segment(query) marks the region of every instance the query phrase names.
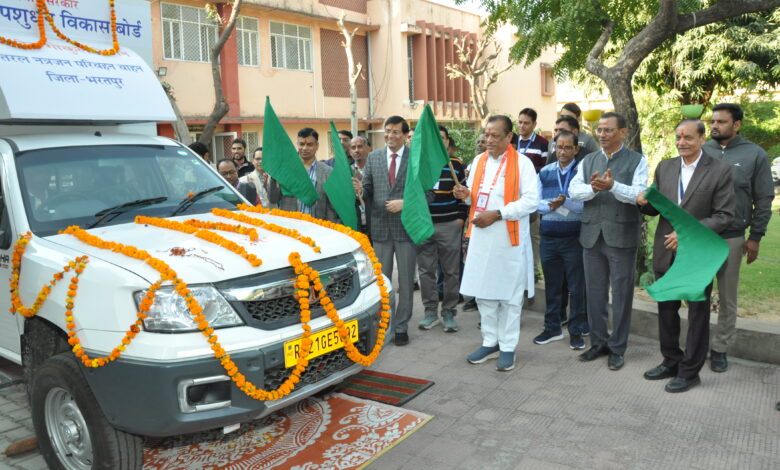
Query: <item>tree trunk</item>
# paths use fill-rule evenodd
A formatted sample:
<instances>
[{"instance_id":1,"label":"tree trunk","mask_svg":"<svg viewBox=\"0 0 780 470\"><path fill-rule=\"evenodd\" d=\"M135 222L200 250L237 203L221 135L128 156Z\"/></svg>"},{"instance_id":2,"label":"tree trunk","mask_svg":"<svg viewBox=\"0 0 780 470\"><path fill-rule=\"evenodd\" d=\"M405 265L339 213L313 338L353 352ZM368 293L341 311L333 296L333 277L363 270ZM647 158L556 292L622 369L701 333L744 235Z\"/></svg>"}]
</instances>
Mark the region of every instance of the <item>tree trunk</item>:
<instances>
[{"instance_id":1,"label":"tree trunk","mask_svg":"<svg viewBox=\"0 0 780 470\"><path fill-rule=\"evenodd\" d=\"M213 107L198 141L210 147L213 136L219 123L229 110L229 106L223 92L219 59L220 55L225 44L235 28L236 21L240 11L242 0L234 0L232 3L232 9L229 17L223 28L217 41L211 49L210 54L211 69L215 95L215 102Z\"/></svg>"},{"instance_id":2,"label":"tree trunk","mask_svg":"<svg viewBox=\"0 0 780 470\"><path fill-rule=\"evenodd\" d=\"M360 75L362 68L361 63L355 64L352 48L352 40L358 29L356 28L350 33L347 28L344 21L346 14L343 10L338 20L338 24L344 40L341 45L345 49L348 65L348 74L350 98L350 122L351 132L354 136L358 136L357 99L358 99L356 86L356 82Z\"/></svg>"},{"instance_id":3,"label":"tree trunk","mask_svg":"<svg viewBox=\"0 0 780 470\"><path fill-rule=\"evenodd\" d=\"M626 118L628 131L624 144L628 147L642 154L641 133L641 126L638 117L638 113L631 84L633 72L629 77L627 73L613 69L605 82L607 85L616 112L620 114Z\"/></svg>"},{"instance_id":4,"label":"tree trunk","mask_svg":"<svg viewBox=\"0 0 780 470\"><path fill-rule=\"evenodd\" d=\"M163 86L177 120L173 124L174 132L177 140L185 145L189 145L192 141L188 127L179 109L174 96L173 95L172 87L168 84L164 84Z\"/></svg>"}]
</instances>

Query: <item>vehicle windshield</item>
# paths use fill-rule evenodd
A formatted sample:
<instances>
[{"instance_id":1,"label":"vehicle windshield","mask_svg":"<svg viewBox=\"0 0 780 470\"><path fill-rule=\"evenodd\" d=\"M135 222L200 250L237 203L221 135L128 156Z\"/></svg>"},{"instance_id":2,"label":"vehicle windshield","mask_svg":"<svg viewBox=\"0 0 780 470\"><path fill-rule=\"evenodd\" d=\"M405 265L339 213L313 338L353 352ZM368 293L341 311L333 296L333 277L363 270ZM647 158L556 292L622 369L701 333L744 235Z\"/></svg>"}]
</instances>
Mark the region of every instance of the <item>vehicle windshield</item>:
<instances>
[{"instance_id":1,"label":"vehicle windshield","mask_svg":"<svg viewBox=\"0 0 780 470\"><path fill-rule=\"evenodd\" d=\"M104 226L130 222L138 215L166 217L175 213L182 215L205 213L215 207L231 209L243 201L235 191L206 166L204 161L183 147L169 146L113 145L56 148L32 150L17 154L16 165L25 207L31 229L37 236L49 236L74 224L84 228L94 225ZM206 194L192 198L203 190Z\"/></svg>"}]
</instances>

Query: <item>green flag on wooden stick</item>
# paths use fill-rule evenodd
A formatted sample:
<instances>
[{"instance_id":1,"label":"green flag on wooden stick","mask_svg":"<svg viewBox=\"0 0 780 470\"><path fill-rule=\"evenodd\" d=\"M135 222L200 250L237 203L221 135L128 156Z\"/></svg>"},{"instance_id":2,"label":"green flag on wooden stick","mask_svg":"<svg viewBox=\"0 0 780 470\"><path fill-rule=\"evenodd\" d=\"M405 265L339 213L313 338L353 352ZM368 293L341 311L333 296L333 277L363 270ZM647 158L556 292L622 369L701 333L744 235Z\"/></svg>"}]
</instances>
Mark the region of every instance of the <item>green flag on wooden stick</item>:
<instances>
[{"instance_id":1,"label":"green flag on wooden stick","mask_svg":"<svg viewBox=\"0 0 780 470\"><path fill-rule=\"evenodd\" d=\"M401 220L407 233L414 243L419 244L429 238L434 232L434 228L427 202L425 192L431 189L440 178L442 169L448 164L449 156L445 148L430 105L426 106L416 127L410 148L410 153L404 190L403 207L401 214Z\"/></svg>"},{"instance_id":2,"label":"green flag on wooden stick","mask_svg":"<svg viewBox=\"0 0 780 470\"><path fill-rule=\"evenodd\" d=\"M263 170L279 183L282 189L282 194L296 197L308 206L313 204L319 197L300 158L296 149L271 106L268 96L265 103L264 119L263 142Z\"/></svg>"},{"instance_id":3,"label":"green flag on wooden stick","mask_svg":"<svg viewBox=\"0 0 780 470\"><path fill-rule=\"evenodd\" d=\"M333 170L324 185L324 189L331 204L341 220L343 224L348 226L354 230L358 230L358 222L356 208L356 198L352 180L353 173L346 155L339 139L338 133L332 120L330 124L331 129L330 133L334 149L334 163Z\"/></svg>"}]
</instances>

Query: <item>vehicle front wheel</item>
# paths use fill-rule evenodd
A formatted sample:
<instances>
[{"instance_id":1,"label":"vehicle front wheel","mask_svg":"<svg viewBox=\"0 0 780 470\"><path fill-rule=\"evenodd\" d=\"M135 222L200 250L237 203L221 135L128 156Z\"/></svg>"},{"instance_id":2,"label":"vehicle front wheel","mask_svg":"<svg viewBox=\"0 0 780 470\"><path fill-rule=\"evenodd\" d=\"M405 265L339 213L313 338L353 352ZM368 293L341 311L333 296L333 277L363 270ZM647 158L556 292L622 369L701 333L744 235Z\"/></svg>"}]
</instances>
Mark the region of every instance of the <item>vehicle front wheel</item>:
<instances>
[{"instance_id":1,"label":"vehicle front wheel","mask_svg":"<svg viewBox=\"0 0 780 470\"><path fill-rule=\"evenodd\" d=\"M67 352L50 358L38 367L33 376L31 398L33 424L38 438L40 451L51 469L73 470L104 469L130 470L142 468L143 456L143 441L141 437L115 429L106 420L93 394L87 385L77 360L71 353Z\"/></svg>"}]
</instances>

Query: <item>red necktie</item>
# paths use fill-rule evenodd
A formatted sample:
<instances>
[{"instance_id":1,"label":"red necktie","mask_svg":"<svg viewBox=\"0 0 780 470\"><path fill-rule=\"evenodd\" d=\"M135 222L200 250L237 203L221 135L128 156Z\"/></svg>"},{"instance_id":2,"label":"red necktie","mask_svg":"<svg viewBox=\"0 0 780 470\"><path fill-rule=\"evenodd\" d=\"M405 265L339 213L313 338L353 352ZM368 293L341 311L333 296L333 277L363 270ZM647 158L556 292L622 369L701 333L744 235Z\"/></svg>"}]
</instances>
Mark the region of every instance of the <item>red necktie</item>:
<instances>
[{"instance_id":1,"label":"red necktie","mask_svg":"<svg viewBox=\"0 0 780 470\"><path fill-rule=\"evenodd\" d=\"M392 155L391 153L391 163L389 169L389 183L391 187L394 186L395 182L396 174L396 162L398 155L397 153L393 153Z\"/></svg>"}]
</instances>

